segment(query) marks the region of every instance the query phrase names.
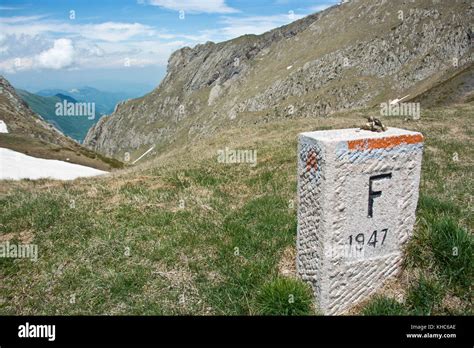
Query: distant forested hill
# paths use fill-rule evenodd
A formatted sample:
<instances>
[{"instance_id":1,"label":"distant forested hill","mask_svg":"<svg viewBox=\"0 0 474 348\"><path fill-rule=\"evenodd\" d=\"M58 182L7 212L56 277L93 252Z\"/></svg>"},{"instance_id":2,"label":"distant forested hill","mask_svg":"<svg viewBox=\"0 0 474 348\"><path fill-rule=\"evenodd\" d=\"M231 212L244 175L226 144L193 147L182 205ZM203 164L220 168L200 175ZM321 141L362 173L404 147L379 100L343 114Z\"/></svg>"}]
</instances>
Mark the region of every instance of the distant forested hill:
<instances>
[{"instance_id":1,"label":"distant forested hill","mask_svg":"<svg viewBox=\"0 0 474 348\"><path fill-rule=\"evenodd\" d=\"M25 90L18 89L17 92L33 111L40 115L43 119L54 126L66 135L80 142L83 141L89 129L104 115L113 112L116 104L122 100L127 99L128 95L117 93L105 92L89 87L79 89L75 89L68 91L57 89L40 90L36 95ZM71 103L84 102L95 103L95 117L90 120L87 115L75 116L60 116L56 115L56 105L58 102L62 103L65 100Z\"/></svg>"}]
</instances>

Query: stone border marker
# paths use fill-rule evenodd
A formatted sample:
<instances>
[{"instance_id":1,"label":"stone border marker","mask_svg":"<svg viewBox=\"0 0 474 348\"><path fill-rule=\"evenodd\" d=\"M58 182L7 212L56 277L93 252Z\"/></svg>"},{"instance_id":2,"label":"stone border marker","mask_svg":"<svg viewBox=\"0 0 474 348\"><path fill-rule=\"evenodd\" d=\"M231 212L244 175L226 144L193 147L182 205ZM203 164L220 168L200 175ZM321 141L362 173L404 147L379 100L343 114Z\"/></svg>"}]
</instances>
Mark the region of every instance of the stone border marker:
<instances>
[{"instance_id":1,"label":"stone border marker","mask_svg":"<svg viewBox=\"0 0 474 348\"><path fill-rule=\"evenodd\" d=\"M390 127L387 131L378 133L359 129L349 129L307 132L299 135L297 265L299 275L311 284L320 310L325 314L340 314L375 292L386 279L394 275L400 270L403 254L403 246L412 235L418 196L423 146L423 136L419 133Z\"/></svg>"}]
</instances>

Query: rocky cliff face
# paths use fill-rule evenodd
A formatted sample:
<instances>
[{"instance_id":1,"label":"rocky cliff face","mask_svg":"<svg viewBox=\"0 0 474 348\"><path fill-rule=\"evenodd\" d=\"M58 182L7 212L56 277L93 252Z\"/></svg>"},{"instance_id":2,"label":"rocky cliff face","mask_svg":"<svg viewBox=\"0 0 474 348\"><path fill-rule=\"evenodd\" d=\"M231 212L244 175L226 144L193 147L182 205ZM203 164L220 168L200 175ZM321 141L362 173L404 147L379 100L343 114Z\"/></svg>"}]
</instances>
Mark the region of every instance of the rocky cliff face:
<instances>
[{"instance_id":1,"label":"rocky cliff face","mask_svg":"<svg viewBox=\"0 0 474 348\"><path fill-rule=\"evenodd\" d=\"M348 3L334 7L258 36L248 35L217 44L211 42L191 48L186 47L173 53L169 59L167 75L157 89L142 98L128 101L119 105L112 115L102 118L89 132L85 140L87 146L106 155L121 158L127 152L136 157L154 144L159 149L173 143L183 143L207 136L225 127L232 127L244 123L268 122L283 117L322 117L343 110L374 106L381 102L410 94L411 98L442 82L456 71L472 64L472 35L470 22L474 14L474 8L470 1L394 0L354 0Z\"/></svg>"}]
</instances>

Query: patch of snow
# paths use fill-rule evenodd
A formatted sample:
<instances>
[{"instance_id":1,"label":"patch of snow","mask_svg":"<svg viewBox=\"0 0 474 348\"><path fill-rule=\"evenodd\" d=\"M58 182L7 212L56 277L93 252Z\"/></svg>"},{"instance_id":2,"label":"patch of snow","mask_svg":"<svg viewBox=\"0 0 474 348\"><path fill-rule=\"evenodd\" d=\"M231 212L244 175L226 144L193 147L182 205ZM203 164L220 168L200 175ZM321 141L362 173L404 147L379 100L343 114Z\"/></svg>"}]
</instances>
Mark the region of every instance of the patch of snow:
<instances>
[{"instance_id":1,"label":"patch of snow","mask_svg":"<svg viewBox=\"0 0 474 348\"><path fill-rule=\"evenodd\" d=\"M45 159L33 157L8 149L0 148L0 179L12 179L14 180L47 178L63 180L72 180L81 177L88 177L106 174L107 172L81 165L69 163L57 160Z\"/></svg>"},{"instance_id":2,"label":"patch of snow","mask_svg":"<svg viewBox=\"0 0 474 348\"><path fill-rule=\"evenodd\" d=\"M6 123L2 120L0 120L0 133L9 133L8 130Z\"/></svg>"},{"instance_id":3,"label":"patch of snow","mask_svg":"<svg viewBox=\"0 0 474 348\"><path fill-rule=\"evenodd\" d=\"M408 97L410 95L407 95L401 98L393 99L395 100L390 101L390 105L393 105L397 104L401 101Z\"/></svg>"}]
</instances>

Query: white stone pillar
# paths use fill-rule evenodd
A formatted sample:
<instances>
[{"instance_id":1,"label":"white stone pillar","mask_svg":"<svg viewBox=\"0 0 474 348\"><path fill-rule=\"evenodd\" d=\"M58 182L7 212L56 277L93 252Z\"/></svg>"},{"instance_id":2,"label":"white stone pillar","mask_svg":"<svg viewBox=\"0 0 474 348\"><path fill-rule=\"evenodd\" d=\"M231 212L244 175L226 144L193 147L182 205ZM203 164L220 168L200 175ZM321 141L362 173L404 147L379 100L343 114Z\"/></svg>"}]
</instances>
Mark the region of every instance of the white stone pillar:
<instances>
[{"instance_id":1,"label":"white stone pillar","mask_svg":"<svg viewBox=\"0 0 474 348\"><path fill-rule=\"evenodd\" d=\"M340 314L376 291L385 280L398 272L402 262L403 246L412 235L418 196L423 145L423 136L419 133L390 127L387 131L380 133L357 129L319 131L302 133L299 137L297 266L300 277L311 284L319 307L324 314Z\"/></svg>"}]
</instances>

